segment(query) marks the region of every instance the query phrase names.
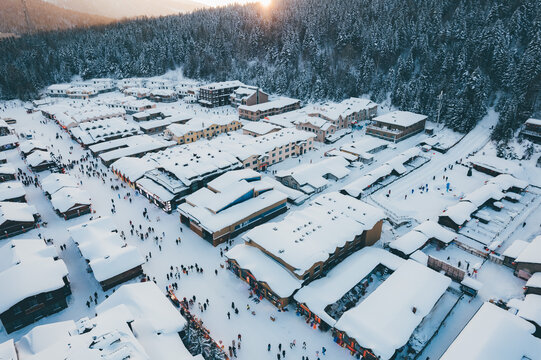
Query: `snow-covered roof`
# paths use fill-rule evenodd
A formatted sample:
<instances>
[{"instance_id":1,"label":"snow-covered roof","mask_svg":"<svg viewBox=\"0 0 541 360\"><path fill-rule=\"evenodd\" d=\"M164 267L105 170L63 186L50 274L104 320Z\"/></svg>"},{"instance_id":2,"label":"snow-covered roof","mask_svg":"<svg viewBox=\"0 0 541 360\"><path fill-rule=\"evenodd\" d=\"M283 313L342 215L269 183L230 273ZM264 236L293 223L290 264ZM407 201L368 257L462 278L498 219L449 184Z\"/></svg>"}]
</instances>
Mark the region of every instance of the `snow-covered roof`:
<instances>
[{"instance_id":1,"label":"snow-covered roof","mask_svg":"<svg viewBox=\"0 0 541 360\"><path fill-rule=\"evenodd\" d=\"M178 124L174 123L168 126L167 127L167 131L171 133L175 137L181 137L190 133L193 133L205 130L215 125L222 126L226 126L238 121L237 117L233 115L227 116L209 116L202 116L193 118L189 120L184 124Z\"/></svg>"},{"instance_id":2,"label":"snow-covered roof","mask_svg":"<svg viewBox=\"0 0 541 360\"><path fill-rule=\"evenodd\" d=\"M88 261L96 279L100 282L107 280L143 264L144 260L136 247L126 244L121 238L118 232L115 225L110 217L102 217L67 229L73 240L77 245L84 258Z\"/></svg>"},{"instance_id":3,"label":"snow-covered roof","mask_svg":"<svg viewBox=\"0 0 541 360\"><path fill-rule=\"evenodd\" d=\"M355 339L362 347L370 349L383 359L389 359L394 355L395 351L407 343L414 330L431 311L435 304L445 292L451 283L451 279L412 260L407 260L367 297L360 304L345 312L335 325L336 329L346 332L348 336Z\"/></svg>"},{"instance_id":4,"label":"snow-covered roof","mask_svg":"<svg viewBox=\"0 0 541 360\"><path fill-rule=\"evenodd\" d=\"M26 203L10 202L0 202L0 225L7 221L32 222L34 222L34 214L37 214L36 208Z\"/></svg>"},{"instance_id":5,"label":"snow-covered roof","mask_svg":"<svg viewBox=\"0 0 541 360\"><path fill-rule=\"evenodd\" d=\"M526 287L535 288L541 288L541 272L536 272L538 273L534 273L526 283Z\"/></svg>"},{"instance_id":6,"label":"snow-covered roof","mask_svg":"<svg viewBox=\"0 0 541 360\"><path fill-rule=\"evenodd\" d=\"M53 161L51 155L48 151L36 150L31 153L31 154L27 156L26 160L29 165L34 167L40 165L40 164L49 163Z\"/></svg>"},{"instance_id":7,"label":"snow-covered roof","mask_svg":"<svg viewBox=\"0 0 541 360\"><path fill-rule=\"evenodd\" d=\"M243 161L253 156L266 156L271 152L277 148L288 145L294 146L307 143L311 139L316 136L312 133L291 128L287 128L258 137L236 133L230 133L226 136L216 137L209 142L213 146L220 149L224 152L228 153Z\"/></svg>"},{"instance_id":8,"label":"snow-covered roof","mask_svg":"<svg viewBox=\"0 0 541 360\"><path fill-rule=\"evenodd\" d=\"M22 153L26 155L36 149L43 150L47 150L47 149L46 145L42 142L38 140L28 140L23 142L19 144L19 149Z\"/></svg>"},{"instance_id":9,"label":"snow-covered roof","mask_svg":"<svg viewBox=\"0 0 541 360\"><path fill-rule=\"evenodd\" d=\"M272 188L268 183L262 182L260 174L252 170L244 169L229 172L210 182L206 188L202 188L186 197L186 202L178 206L178 211L191 219L211 233L216 232L241 221L269 207L286 201L287 195ZM239 173L243 177L233 180L235 173ZM265 191L255 196L256 191ZM219 179L223 176L227 179Z\"/></svg>"},{"instance_id":10,"label":"snow-covered roof","mask_svg":"<svg viewBox=\"0 0 541 360\"><path fill-rule=\"evenodd\" d=\"M419 122L427 119L427 115L418 114L407 111L394 111L386 114L375 117L373 121L385 123L385 124L396 125L404 127L408 127Z\"/></svg>"},{"instance_id":11,"label":"snow-covered roof","mask_svg":"<svg viewBox=\"0 0 541 360\"><path fill-rule=\"evenodd\" d=\"M1 136L0 137L0 147L7 146L5 145L15 144L19 142L19 140L16 135L10 134L9 135Z\"/></svg>"},{"instance_id":12,"label":"snow-covered roof","mask_svg":"<svg viewBox=\"0 0 541 360\"><path fill-rule=\"evenodd\" d=\"M349 162L343 157L330 157L315 163L299 165L287 170L278 171L275 176L278 178L282 178L290 176L301 186L309 185L312 189L312 191L326 186L330 182L325 177L330 174L338 179L343 179L351 172L347 167L349 166Z\"/></svg>"},{"instance_id":13,"label":"snow-covered roof","mask_svg":"<svg viewBox=\"0 0 541 360\"><path fill-rule=\"evenodd\" d=\"M300 103L300 100L286 97L281 97L275 100L253 105L243 105L239 106L239 110L251 112L265 112L274 109L278 109L296 104L296 103Z\"/></svg>"},{"instance_id":14,"label":"snow-covered roof","mask_svg":"<svg viewBox=\"0 0 541 360\"><path fill-rule=\"evenodd\" d=\"M541 121L540 119L528 118L530 119L526 120L525 124L540 126L541 126Z\"/></svg>"},{"instance_id":15,"label":"snow-covered roof","mask_svg":"<svg viewBox=\"0 0 541 360\"><path fill-rule=\"evenodd\" d=\"M240 244L235 246L224 255L228 258L235 260L242 269L247 269L255 276L258 281L265 282L279 297L286 298L292 295L295 290L300 289L303 283L290 273L284 266L265 254L256 247L244 244Z\"/></svg>"},{"instance_id":16,"label":"snow-covered roof","mask_svg":"<svg viewBox=\"0 0 541 360\"><path fill-rule=\"evenodd\" d=\"M503 253L502 255L506 257L511 257L509 258L515 259L524 251L529 244L527 241L521 240L515 240Z\"/></svg>"},{"instance_id":17,"label":"snow-covered roof","mask_svg":"<svg viewBox=\"0 0 541 360\"><path fill-rule=\"evenodd\" d=\"M69 174L53 173L46 177L41 180L41 184L42 190L50 195L65 187L78 187L78 180Z\"/></svg>"},{"instance_id":18,"label":"snow-covered roof","mask_svg":"<svg viewBox=\"0 0 541 360\"><path fill-rule=\"evenodd\" d=\"M537 263L535 264L541 263L541 234L535 238L528 245L518 256L514 262L527 263Z\"/></svg>"},{"instance_id":19,"label":"snow-covered roof","mask_svg":"<svg viewBox=\"0 0 541 360\"><path fill-rule=\"evenodd\" d=\"M0 359L5 360L18 360L19 358L16 351L13 339L10 339L3 343L0 343Z\"/></svg>"},{"instance_id":20,"label":"snow-covered roof","mask_svg":"<svg viewBox=\"0 0 541 360\"><path fill-rule=\"evenodd\" d=\"M116 117L114 118L103 119L82 123L77 126L70 129L70 133L81 143L85 145L89 145L117 137L123 137L138 134L140 130L139 124L132 121L128 121L121 117Z\"/></svg>"},{"instance_id":21,"label":"snow-covered roof","mask_svg":"<svg viewBox=\"0 0 541 360\"><path fill-rule=\"evenodd\" d=\"M175 141L168 141L158 138L152 137L148 135L137 135L124 138L104 142L90 146L91 151L95 152L98 151L104 151L99 155L102 160L106 162L109 162L117 160L122 157L131 156L154 151L174 145ZM107 151L107 149L115 149L113 150Z\"/></svg>"},{"instance_id":22,"label":"snow-covered roof","mask_svg":"<svg viewBox=\"0 0 541 360\"><path fill-rule=\"evenodd\" d=\"M327 273L325 277L316 280L300 289L294 296L297 302L306 304L310 311L315 314L332 327L338 319L333 318L324 310L327 306L333 304L341 298L351 289L367 276L380 264L388 268L393 271L397 269L405 260L382 249L371 247L365 247L346 258Z\"/></svg>"},{"instance_id":23,"label":"snow-covered roof","mask_svg":"<svg viewBox=\"0 0 541 360\"><path fill-rule=\"evenodd\" d=\"M171 120L167 119L162 119L143 121L138 123L138 126L142 129L147 131L153 129L165 126L172 124Z\"/></svg>"},{"instance_id":24,"label":"snow-covered roof","mask_svg":"<svg viewBox=\"0 0 541 360\"><path fill-rule=\"evenodd\" d=\"M27 195L25 189L22 183L17 181L6 182L0 183L0 201L8 200Z\"/></svg>"},{"instance_id":25,"label":"snow-covered roof","mask_svg":"<svg viewBox=\"0 0 541 360\"><path fill-rule=\"evenodd\" d=\"M521 318L486 301L442 356L441 360L471 359L486 360L527 359L536 360L541 359L541 340L533 336L535 329L534 325Z\"/></svg>"},{"instance_id":26,"label":"snow-covered roof","mask_svg":"<svg viewBox=\"0 0 541 360\"><path fill-rule=\"evenodd\" d=\"M404 254L409 255L422 247L430 239L434 238L447 244L456 239L457 235L449 230L444 228L434 221L425 221L404 235L399 237L388 245L392 248L398 250Z\"/></svg>"},{"instance_id":27,"label":"snow-covered roof","mask_svg":"<svg viewBox=\"0 0 541 360\"><path fill-rule=\"evenodd\" d=\"M375 184L380 179L390 175L394 171L402 175L406 170L404 164L414 158L420 155L420 149L416 147L413 147L401 153L397 156L375 169L371 170L371 171L343 187L342 190L354 197L358 197L365 190Z\"/></svg>"},{"instance_id":28,"label":"snow-covered roof","mask_svg":"<svg viewBox=\"0 0 541 360\"><path fill-rule=\"evenodd\" d=\"M76 205L91 205L91 201L89 193L85 190L79 188L73 187L64 187L51 195L51 203L54 209L62 213L66 212Z\"/></svg>"},{"instance_id":29,"label":"snow-covered roof","mask_svg":"<svg viewBox=\"0 0 541 360\"><path fill-rule=\"evenodd\" d=\"M215 145L213 141L200 141L182 145L174 146L158 152L146 154L142 159L155 162L155 170L148 171L142 179L138 180L138 184L149 190L148 186L156 188L150 192L158 191L162 188L172 194L190 186L194 182L212 176L221 174L229 170L241 168L242 164L235 156ZM149 182L156 183L153 185Z\"/></svg>"},{"instance_id":30,"label":"snow-covered roof","mask_svg":"<svg viewBox=\"0 0 541 360\"><path fill-rule=\"evenodd\" d=\"M336 192L332 192L320 196L312 201L310 205L301 210L289 213L281 222L270 222L259 226L251 230L242 237L248 242L253 242L265 249L268 253L293 267L297 275L303 275L315 262L324 261L340 247L364 231L372 229L376 223L385 217L382 210L351 197Z\"/></svg>"},{"instance_id":31,"label":"snow-covered roof","mask_svg":"<svg viewBox=\"0 0 541 360\"><path fill-rule=\"evenodd\" d=\"M146 158L128 157L122 157L113 163L111 166L112 169L119 172L124 176L131 182L133 182L141 178L148 171L155 169L157 164L153 161Z\"/></svg>"},{"instance_id":32,"label":"snow-covered roof","mask_svg":"<svg viewBox=\"0 0 541 360\"><path fill-rule=\"evenodd\" d=\"M21 360L78 359L100 359L119 360L123 359L142 360L150 360L149 355L134 335L135 331L129 327L128 322L132 320L133 316L125 306L117 306L116 308L106 311L91 319L85 317L75 322L71 320L36 326L20 339L16 344L17 351Z\"/></svg>"},{"instance_id":33,"label":"snow-covered roof","mask_svg":"<svg viewBox=\"0 0 541 360\"><path fill-rule=\"evenodd\" d=\"M260 121L249 121L251 122L246 122L243 126L243 130L246 131L259 135L265 135L271 132L280 130L282 128L280 127L266 122Z\"/></svg>"},{"instance_id":34,"label":"snow-covered roof","mask_svg":"<svg viewBox=\"0 0 541 360\"><path fill-rule=\"evenodd\" d=\"M275 115L266 117L261 121L268 123L279 126L283 128L288 128L295 127L296 124L308 117L306 108L302 108L296 110Z\"/></svg>"},{"instance_id":35,"label":"snow-covered roof","mask_svg":"<svg viewBox=\"0 0 541 360\"><path fill-rule=\"evenodd\" d=\"M15 175L17 172L13 166L6 164L1 164L0 167L0 174L2 174L7 175L7 174L11 175Z\"/></svg>"},{"instance_id":36,"label":"snow-covered roof","mask_svg":"<svg viewBox=\"0 0 541 360\"><path fill-rule=\"evenodd\" d=\"M369 136L365 136L360 139L350 143L345 144L340 147L340 150L357 155L360 155L366 153L370 153L376 149L382 147L386 147L389 143L388 141L384 140L374 137Z\"/></svg>"},{"instance_id":37,"label":"snow-covered roof","mask_svg":"<svg viewBox=\"0 0 541 360\"><path fill-rule=\"evenodd\" d=\"M340 103L335 103L321 107L314 107L313 113L321 114L333 120L337 120L341 115L343 119L351 114L370 109L377 107L377 104L368 99L366 99L351 97L351 98L344 100Z\"/></svg>"},{"instance_id":38,"label":"snow-covered roof","mask_svg":"<svg viewBox=\"0 0 541 360\"><path fill-rule=\"evenodd\" d=\"M505 196L501 189L498 185L494 184L487 184L483 186L466 195L463 199L463 201L468 201L479 207L489 200L501 200Z\"/></svg>"},{"instance_id":39,"label":"snow-covered roof","mask_svg":"<svg viewBox=\"0 0 541 360\"><path fill-rule=\"evenodd\" d=\"M508 302L508 306L513 308L518 309L517 315L527 320L535 323L541 326L541 295L533 294L527 294L523 300L513 299Z\"/></svg>"},{"instance_id":40,"label":"snow-covered roof","mask_svg":"<svg viewBox=\"0 0 541 360\"><path fill-rule=\"evenodd\" d=\"M525 189L529 184L525 181L518 179L513 176L509 174L501 174L488 181L488 184L494 184L500 187L504 191L506 191L513 187L521 189Z\"/></svg>"},{"instance_id":41,"label":"snow-covered roof","mask_svg":"<svg viewBox=\"0 0 541 360\"><path fill-rule=\"evenodd\" d=\"M233 81L216 82L205 85L200 87L202 89L213 90L217 90L230 88L235 87L245 86L243 83L237 80L231 80Z\"/></svg>"},{"instance_id":42,"label":"snow-covered roof","mask_svg":"<svg viewBox=\"0 0 541 360\"><path fill-rule=\"evenodd\" d=\"M326 156L337 156L342 157L351 162L358 160L359 157L355 155L342 151L335 149L333 149L325 153Z\"/></svg>"},{"instance_id":43,"label":"snow-covered roof","mask_svg":"<svg viewBox=\"0 0 541 360\"><path fill-rule=\"evenodd\" d=\"M60 289L65 285L63 278L69 274L66 266L62 260L53 260L57 255L55 248L52 246L47 246L42 239L17 239L5 243L0 249L0 257L3 261L0 265L0 288L4 289L0 298L0 313L2 313L21 301L31 296Z\"/></svg>"},{"instance_id":44,"label":"snow-covered roof","mask_svg":"<svg viewBox=\"0 0 541 360\"><path fill-rule=\"evenodd\" d=\"M184 329L187 323L180 313L153 282L144 282L123 285L96 307L97 314L102 314L123 304L133 316L133 321L131 325L138 341L142 344L151 359L175 360L180 359L191 359L195 358L186 350L178 333Z\"/></svg>"},{"instance_id":45,"label":"snow-covered roof","mask_svg":"<svg viewBox=\"0 0 541 360\"><path fill-rule=\"evenodd\" d=\"M450 218L455 224L459 225L463 225L467 221L471 220L471 214L477 210L477 206L469 201L461 201L446 209L440 216L446 216Z\"/></svg>"}]
</instances>

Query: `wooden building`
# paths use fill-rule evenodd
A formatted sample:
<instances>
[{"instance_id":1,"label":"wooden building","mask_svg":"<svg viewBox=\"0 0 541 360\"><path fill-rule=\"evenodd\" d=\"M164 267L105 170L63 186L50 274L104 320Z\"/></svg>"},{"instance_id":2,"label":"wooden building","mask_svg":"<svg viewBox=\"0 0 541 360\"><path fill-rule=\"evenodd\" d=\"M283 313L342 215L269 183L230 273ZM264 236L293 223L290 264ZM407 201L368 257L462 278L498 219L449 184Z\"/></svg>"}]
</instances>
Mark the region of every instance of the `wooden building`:
<instances>
[{"instance_id":1,"label":"wooden building","mask_svg":"<svg viewBox=\"0 0 541 360\"><path fill-rule=\"evenodd\" d=\"M374 118L372 123L366 127L366 134L382 138L383 139L395 142L400 141L420 132L424 131L427 116L405 111L395 111Z\"/></svg>"},{"instance_id":2,"label":"wooden building","mask_svg":"<svg viewBox=\"0 0 541 360\"><path fill-rule=\"evenodd\" d=\"M62 310L68 306L66 297L71 294L67 268L63 261L59 260L54 246L47 246L43 239L18 239L9 242L0 247L1 257L5 263L0 272L0 288L4 289L0 298L0 319L7 333L11 333L47 316Z\"/></svg>"},{"instance_id":3,"label":"wooden building","mask_svg":"<svg viewBox=\"0 0 541 360\"><path fill-rule=\"evenodd\" d=\"M21 234L35 228L39 220L39 215L34 206L31 206L26 203L12 202L0 202L0 239L4 239L13 236Z\"/></svg>"}]
</instances>

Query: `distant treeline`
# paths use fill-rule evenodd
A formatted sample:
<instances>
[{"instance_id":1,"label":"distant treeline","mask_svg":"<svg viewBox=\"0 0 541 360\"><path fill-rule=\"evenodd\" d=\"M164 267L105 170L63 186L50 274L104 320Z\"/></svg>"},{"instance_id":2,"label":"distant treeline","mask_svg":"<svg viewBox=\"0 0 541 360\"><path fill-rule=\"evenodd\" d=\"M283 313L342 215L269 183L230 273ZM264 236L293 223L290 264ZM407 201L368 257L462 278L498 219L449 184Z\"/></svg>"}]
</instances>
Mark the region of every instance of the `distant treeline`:
<instances>
[{"instance_id":1,"label":"distant treeline","mask_svg":"<svg viewBox=\"0 0 541 360\"><path fill-rule=\"evenodd\" d=\"M502 118L493 135L498 139L508 137L526 118L541 111L541 8L539 0L276 0L269 10L256 4L202 10L191 14L130 21L87 29L45 33L0 41L0 97L31 99L43 86L68 80L75 74L84 78L111 77L153 76L181 66L187 77L211 80L236 79L262 87L266 90L307 100L339 99L369 93L376 102L389 98L396 107L429 115L464 133L472 128L496 100Z\"/></svg>"}]
</instances>

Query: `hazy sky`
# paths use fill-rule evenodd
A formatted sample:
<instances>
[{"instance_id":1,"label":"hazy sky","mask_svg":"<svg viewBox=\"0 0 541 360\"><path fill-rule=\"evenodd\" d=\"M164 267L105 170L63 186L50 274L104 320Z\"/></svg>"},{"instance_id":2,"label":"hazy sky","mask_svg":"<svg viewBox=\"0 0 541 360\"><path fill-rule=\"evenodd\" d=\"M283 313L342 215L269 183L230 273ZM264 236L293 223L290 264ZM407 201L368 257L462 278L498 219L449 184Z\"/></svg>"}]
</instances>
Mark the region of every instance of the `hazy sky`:
<instances>
[{"instance_id":1,"label":"hazy sky","mask_svg":"<svg viewBox=\"0 0 541 360\"><path fill-rule=\"evenodd\" d=\"M244 4L250 2L257 2L257 0L195 0L201 3L203 3L210 6L218 6L230 4L235 3L239 3Z\"/></svg>"}]
</instances>

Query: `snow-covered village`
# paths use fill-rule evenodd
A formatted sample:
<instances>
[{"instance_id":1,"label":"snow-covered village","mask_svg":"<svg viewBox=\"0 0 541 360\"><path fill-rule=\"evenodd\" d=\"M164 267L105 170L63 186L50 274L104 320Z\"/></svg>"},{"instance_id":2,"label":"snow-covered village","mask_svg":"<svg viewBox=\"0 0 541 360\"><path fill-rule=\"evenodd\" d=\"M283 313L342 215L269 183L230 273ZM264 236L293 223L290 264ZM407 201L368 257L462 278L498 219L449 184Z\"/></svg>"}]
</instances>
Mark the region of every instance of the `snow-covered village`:
<instances>
[{"instance_id":1,"label":"snow-covered village","mask_svg":"<svg viewBox=\"0 0 541 360\"><path fill-rule=\"evenodd\" d=\"M22 1L27 26L0 37L0 360L350 360L541 360L541 42L535 43L541 32L541 7L492 5L477 8L433 2L406 5L395 0L338 2L323 8L319 0L214 1L161 0L142 10L142 0L114 8L104 2L91 11L74 0ZM454 36L456 21L474 22L468 11L497 18L494 32L509 31L509 67L483 63L487 49L464 44L461 55L450 49L449 38L479 38L471 28ZM403 43L394 56L366 38L381 28L396 34L415 7L415 23L428 16L449 32L415 26L394 38ZM331 13L364 15L383 5L383 17L366 28L345 24L357 34L347 38ZM34 2L63 19L62 25L40 28ZM444 36L429 59L421 37ZM512 27L534 22L540 32L519 33ZM243 41L266 53L260 57L243 52ZM329 39L336 58L325 58L323 39ZM205 50L197 50L193 39L212 39ZM432 85L424 72L430 66L439 68ZM96 49L96 41L106 41L102 51L86 52L85 45ZM357 55L354 43L367 44L366 55ZM163 10L173 2L189 6L181 10ZM266 37L283 31L279 46ZM108 45L124 51L123 55L108 53ZM154 45L161 41L171 44L169 51ZM215 47L215 35L222 38L224 48ZM314 24L305 23L307 13L314 15ZM504 45L500 44L493 51L500 57ZM179 48L187 50L185 57L177 57ZM445 53L455 60L435 59ZM310 35L315 23L323 29ZM114 37L124 33L125 44Z\"/></svg>"}]
</instances>

